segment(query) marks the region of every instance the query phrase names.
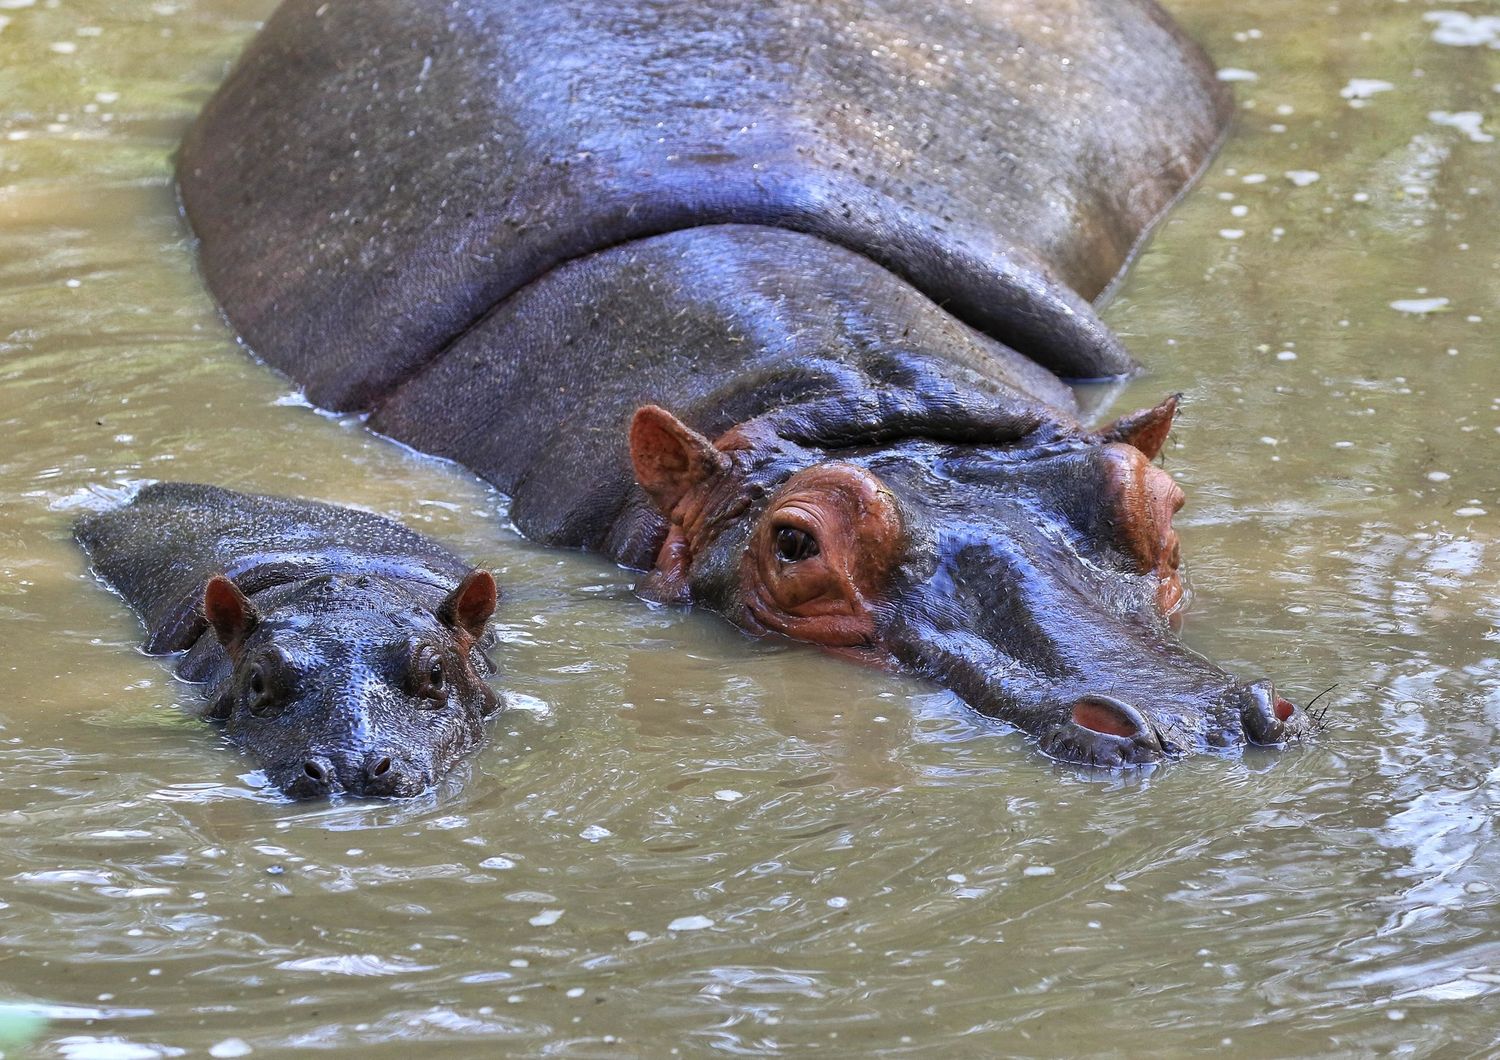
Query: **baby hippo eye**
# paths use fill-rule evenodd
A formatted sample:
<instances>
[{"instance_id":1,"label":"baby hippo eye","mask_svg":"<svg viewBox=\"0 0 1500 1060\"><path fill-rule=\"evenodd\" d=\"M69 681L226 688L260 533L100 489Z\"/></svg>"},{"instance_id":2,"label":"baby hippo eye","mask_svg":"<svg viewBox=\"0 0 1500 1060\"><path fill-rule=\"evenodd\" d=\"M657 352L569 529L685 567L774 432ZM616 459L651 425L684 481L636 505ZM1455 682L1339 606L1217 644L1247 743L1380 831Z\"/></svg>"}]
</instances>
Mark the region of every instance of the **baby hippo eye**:
<instances>
[{"instance_id":1,"label":"baby hippo eye","mask_svg":"<svg viewBox=\"0 0 1500 1060\"><path fill-rule=\"evenodd\" d=\"M285 700L276 694L273 665L270 660L260 660L253 665L247 677L245 701L246 707L254 717L268 717L280 712Z\"/></svg>"},{"instance_id":2,"label":"baby hippo eye","mask_svg":"<svg viewBox=\"0 0 1500 1060\"><path fill-rule=\"evenodd\" d=\"M790 526L782 526L777 529L775 535L775 549L777 558L783 562L790 563L807 559L819 554L820 549L816 540L813 536L802 529Z\"/></svg>"},{"instance_id":3,"label":"baby hippo eye","mask_svg":"<svg viewBox=\"0 0 1500 1060\"><path fill-rule=\"evenodd\" d=\"M411 691L418 697L430 701L427 705L434 708L442 706L446 700L445 690L447 682L446 671L442 657L438 651L430 645L424 645L418 648L413 660L410 673Z\"/></svg>"}]
</instances>

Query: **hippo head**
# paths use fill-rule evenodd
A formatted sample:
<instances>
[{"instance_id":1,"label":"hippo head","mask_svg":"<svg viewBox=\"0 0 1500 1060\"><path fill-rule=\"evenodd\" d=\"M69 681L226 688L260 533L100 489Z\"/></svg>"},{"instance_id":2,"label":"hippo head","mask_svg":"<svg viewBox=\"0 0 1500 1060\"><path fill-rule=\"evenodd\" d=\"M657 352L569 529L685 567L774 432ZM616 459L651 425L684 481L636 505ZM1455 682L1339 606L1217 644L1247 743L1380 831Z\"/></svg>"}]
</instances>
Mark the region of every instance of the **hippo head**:
<instances>
[{"instance_id":1,"label":"hippo head","mask_svg":"<svg viewBox=\"0 0 1500 1060\"><path fill-rule=\"evenodd\" d=\"M1177 405L1174 398L1096 432L1019 422L1010 438L928 430L861 444L814 445L766 417L738 425L712 443L658 406L642 407L632 421L630 447L638 482L670 524L667 537L640 591L650 599L707 604L755 635L773 631L870 662L933 677L982 712L1015 724L1038 739L1044 752L1061 760L1105 766L1139 765L1208 749L1285 742L1308 728L1305 716L1264 681L1242 683L1178 643L1172 627L1184 600L1178 540L1170 522L1184 494L1154 459L1164 442Z\"/></svg>"},{"instance_id":2,"label":"hippo head","mask_svg":"<svg viewBox=\"0 0 1500 1060\"><path fill-rule=\"evenodd\" d=\"M327 575L257 594L257 607L228 576L212 577L203 592L202 611L228 656L233 670L216 692L208 715L224 722L227 734L261 764L271 782L293 798L312 798L340 792L355 796L408 797L421 793L482 738L485 720L502 704L483 678L494 670L484 653L486 626L497 604L496 582L486 570L474 570L434 608L403 584L362 576Z\"/></svg>"}]
</instances>

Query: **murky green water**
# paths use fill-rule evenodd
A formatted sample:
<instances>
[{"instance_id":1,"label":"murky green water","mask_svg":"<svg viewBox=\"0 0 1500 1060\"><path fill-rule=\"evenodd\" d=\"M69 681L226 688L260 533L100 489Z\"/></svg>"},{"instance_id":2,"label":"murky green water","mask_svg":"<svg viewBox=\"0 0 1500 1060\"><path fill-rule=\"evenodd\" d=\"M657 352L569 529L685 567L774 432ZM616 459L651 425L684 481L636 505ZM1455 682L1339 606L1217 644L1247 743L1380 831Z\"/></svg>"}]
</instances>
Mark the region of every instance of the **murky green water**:
<instances>
[{"instance_id":1,"label":"murky green water","mask_svg":"<svg viewBox=\"0 0 1500 1060\"><path fill-rule=\"evenodd\" d=\"M1180 521L1196 593L1186 638L1245 673L1266 671L1301 700L1337 681L1332 731L1310 748L1181 763L1145 778L1098 780L1050 764L943 693L779 644L751 644L712 616L651 612L630 596L631 577L593 558L538 550L503 529L503 501L467 476L310 410L236 348L202 289L169 191L168 158L183 128L270 5L260 0L0 0L0 762L0 997L0 1050L45 1056L264 1055L334 1045L390 1055L926 1054L1485 1055L1500 1050L1500 753L1500 231L1496 224L1500 124L1500 3L1179 0L1175 10L1240 79L1241 123L1223 156L1133 270L1107 316L1152 369L1119 403L1185 390L1189 402L1167 458L1191 496ZM503 664L534 709L511 714L453 784L411 804L288 805L265 795L244 762L173 707L191 694L134 649L140 633L128 611L88 580L66 530L72 515L152 478L190 478L353 503L401 517L498 569L505 589Z\"/></svg>"}]
</instances>

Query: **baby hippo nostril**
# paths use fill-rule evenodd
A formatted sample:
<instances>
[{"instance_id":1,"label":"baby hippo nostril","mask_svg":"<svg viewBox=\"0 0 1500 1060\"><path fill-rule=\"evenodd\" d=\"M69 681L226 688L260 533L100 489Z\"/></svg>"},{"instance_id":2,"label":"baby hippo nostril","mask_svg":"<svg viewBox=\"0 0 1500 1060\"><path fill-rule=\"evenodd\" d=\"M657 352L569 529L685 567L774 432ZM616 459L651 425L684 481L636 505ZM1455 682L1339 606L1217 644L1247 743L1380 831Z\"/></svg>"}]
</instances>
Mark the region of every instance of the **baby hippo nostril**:
<instances>
[{"instance_id":1,"label":"baby hippo nostril","mask_svg":"<svg viewBox=\"0 0 1500 1060\"><path fill-rule=\"evenodd\" d=\"M280 785L287 794L295 798L318 798L329 794L335 789L336 775L333 765L328 759L320 757L306 759L299 767L293 766L289 778L281 781Z\"/></svg>"},{"instance_id":2,"label":"baby hippo nostril","mask_svg":"<svg viewBox=\"0 0 1500 1060\"><path fill-rule=\"evenodd\" d=\"M361 768L360 794L378 797L408 797L418 793L426 786L426 778L406 759L379 752L375 752L366 757Z\"/></svg>"}]
</instances>

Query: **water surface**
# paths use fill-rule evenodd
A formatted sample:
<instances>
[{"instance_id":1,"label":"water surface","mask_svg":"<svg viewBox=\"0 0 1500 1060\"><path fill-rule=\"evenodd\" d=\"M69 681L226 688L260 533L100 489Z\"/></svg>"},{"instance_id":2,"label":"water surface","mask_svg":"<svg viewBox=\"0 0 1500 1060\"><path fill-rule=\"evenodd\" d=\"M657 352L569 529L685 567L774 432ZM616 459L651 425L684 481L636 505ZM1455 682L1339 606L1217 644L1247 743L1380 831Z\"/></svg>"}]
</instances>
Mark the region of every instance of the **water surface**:
<instances>
[{"instance_id":1,"label":"water surface","mask_svg":"<svg viewBox=\"0 0 1500 1060\"><path fill-rule=\"evenodd\" d=\"M504 500L461 470L405 452L348 419L320 415L237 347L201 286L169 186L169 157L182 130L270 5L260 0L0 0L0 677L0 1000L0 1042L32 1016L30 1056L268 1055L326 1046L423 1055L1132 1055L1217 1049L1247 1055L1494 1055L1500 1023L1496 720L1500 720L1500 231L1494 223L1500 155L1500 4L1181 0L1173 8L1236 82L1241 111L1229 146L1128 275L1106 315L1151 370L1122 394L1092 395L1120 411L1181 389L1187 403L1165 458L1191 498L1180 519L1195 592L1185 638L1245 676L1267 673L1301 701L1336 682L1330 730L1312 746L1103 778L1048 764L1022 739L923 683L867 672L786 644L750 642L711 615L649 610L631 596L632 576L592 557L537 549L505 529ZM135 649L141 633L129 611L89 579L67 533L71 518L161 477L349 502L403 519L496 569L504 588L502 664L524 703L450 784L409 804L288 804L179 705L193 695Z\"/></svg>"}]
</instances>

